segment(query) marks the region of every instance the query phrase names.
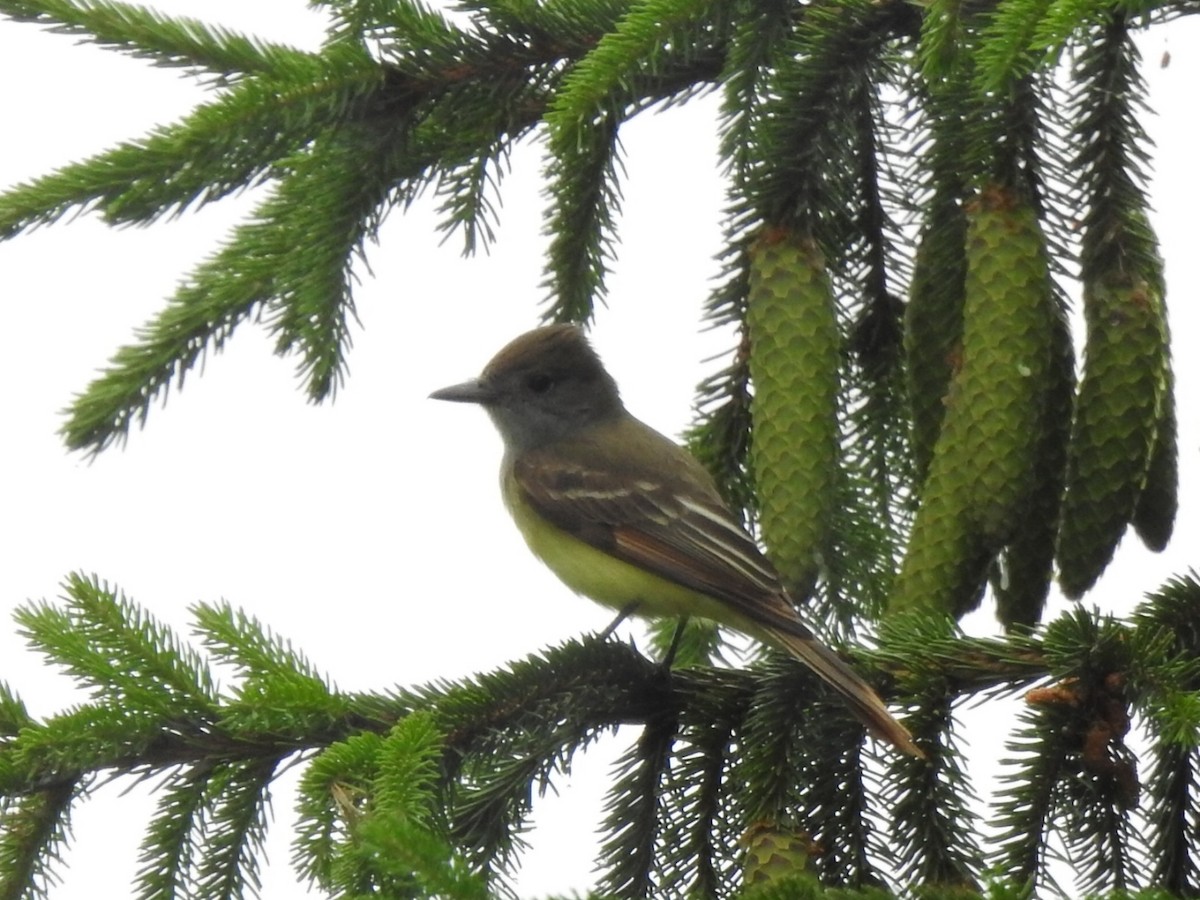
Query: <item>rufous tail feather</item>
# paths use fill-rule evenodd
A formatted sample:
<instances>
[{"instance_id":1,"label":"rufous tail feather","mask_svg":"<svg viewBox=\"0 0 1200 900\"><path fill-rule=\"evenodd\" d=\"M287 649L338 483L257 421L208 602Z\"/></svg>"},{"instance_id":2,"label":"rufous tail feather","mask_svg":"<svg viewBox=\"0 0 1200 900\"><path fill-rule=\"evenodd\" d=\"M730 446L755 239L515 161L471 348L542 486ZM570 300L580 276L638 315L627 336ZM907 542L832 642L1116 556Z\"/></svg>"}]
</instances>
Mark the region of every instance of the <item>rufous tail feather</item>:
<instances>
[{"instance_id":1,"label":"rufous tail feather","mask_svg":"<svg viewBox=\"0 0 1200 900\"><path fill-rule=\"evenodd\" d=\"M814 639L771 630L770 639L808 667L841 696L857 717L876 737L888 741L903 752L923 759L926 755L914 742L909 731L893 717L875 691L847 664L831 650Z\"/></svg>"}]
</instances>

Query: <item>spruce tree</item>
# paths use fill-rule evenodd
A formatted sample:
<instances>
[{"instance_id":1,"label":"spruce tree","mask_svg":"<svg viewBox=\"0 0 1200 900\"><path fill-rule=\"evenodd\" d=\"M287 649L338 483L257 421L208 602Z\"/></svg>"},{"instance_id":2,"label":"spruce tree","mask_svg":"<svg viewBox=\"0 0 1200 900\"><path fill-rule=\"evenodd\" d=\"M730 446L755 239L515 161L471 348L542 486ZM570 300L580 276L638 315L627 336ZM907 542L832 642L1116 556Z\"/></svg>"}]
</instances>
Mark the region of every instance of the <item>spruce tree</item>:
<instances>
[{"instance_id":1,"label":"spruce tree","mask_svg":"<svg viewBox=\"0 0 1200 900\"><path fill-rule=\"evenodd\" d=\"M116 226L149 224L267 183L261 204L72 402L61 436L83 456L109 452L235 330L265 322L313 401L331 400L345 374L354 309L352 266L388 212L435 192L445 229L472 251L492 240L505 160L516 146L543 139L547 156L545 319L588 323L606 294L622 188L620 129L638 114L714 91L722 96L720 163L728 177L723 278L707 300L707 318L735 335L726 359L699 387L688 443L760 538L810 620L902 711L928 758L899 758L879 745L794 662L765 651L734 667L722 661L722 635L694 622L669 669L660 660L675 623L659 625L649 654L596 634L459 681L346 693L268 624L225 604L197 604L190 643L101 579L69 573L62 602L23 606L16 625L33 646L87 689L88 701L43 719L31 716L12 687L0 684L0 897L48 896L54 868L69 858L70 813L104 778L159 778L156 809L143 835L135 896L229 898L255 894L268 791L283 767L302 764L293 862L300 875L334 897L488 897L508 891L534 795L601 736L619 730L631 738L608 792L596 892L613 897L1021 897L1055 888L1047 860L1062 845L1080 888L1104 896L1200 896L1200 577L1188 571L1156 587L1126 620L1081 604L1048 621L1042 614L1054 581L1072 599L1092 591L1127 532L1159 551L1171 540L1179 473L1166 280L1145 197L1150 159L1136 34L1197 10L1193 2L778 0L462 0L450 11L407 0L321 2L332 23L321 49L308 52L109 0L0 0L0 14L187 71L212 89L191 116L0 194L0 238L83 212ZM1021 724L1003 750L1005 783L984 841L954 712L982 696L1023 695ZM995 636L969 637L957 621L982 604L996 611ZM1078 285L1083 321L1074 335L1067 313ZM225 688L212 675L218 664L236 673Z\"/></svg>"}]
</instances>

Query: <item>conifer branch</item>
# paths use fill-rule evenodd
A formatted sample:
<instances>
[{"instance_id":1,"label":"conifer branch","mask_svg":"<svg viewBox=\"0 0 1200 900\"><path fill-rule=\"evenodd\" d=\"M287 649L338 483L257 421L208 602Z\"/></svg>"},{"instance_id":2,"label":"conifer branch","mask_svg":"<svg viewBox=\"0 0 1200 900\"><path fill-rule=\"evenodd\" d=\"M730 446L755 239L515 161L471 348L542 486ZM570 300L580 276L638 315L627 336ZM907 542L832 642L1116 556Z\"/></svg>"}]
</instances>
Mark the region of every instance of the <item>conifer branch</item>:
<instances>
[{"instance_id":1,"label":"conifer branch","mask_svg":"<svg viewBox=\"0 0 1200 900\"><path fill-rule=\"evenodd\" d=\"M909 427L903 387L902 303L893 292L892 281L906 270L895 249L900 235L887 204L894 155L881 133L883 117L877 89L863 85L852 97L855 224L853 237L841 253L840 271L834 273L843 343L839 402L840 450L839 498L831 526L833 549L824 585L818 597L818 619L835 624L830 632L844 639L854 636L856 619L876 620L884 606L911 522L907 506L912 489L907 436ZM888 66L882 64L872 82L886 83Z\"/></svg>"},{"instance_id":2,"label":"conifer branch","mask_svg":"<svg viewBox=\"0 0 1200 900\"><path fill-rule=\"evenodd\" d=\"M1149 798L1153 806L1152 812L1153 832L1148 843L1149 857L1156 861L1147 881L1160 885L1173 896L1193 896L1200 888L1200 868L1191 841L1195 823L1200 820L1200 805L1196 799L1200 788L1200 752L1197 748L1161 741L1152 749L1150 766L1146 774Z\"/></svg>"},{"instance_id":3,"label":"conifer branch","mask_svg":"<svg viewBox=\"0 0 1200 900\"><path fill-rule=\"evenodd\" d=\"M719 25L713 26L722 5L718 2L697 3L692 0L645 0L632 7L564 77L546 116L547 124L561 146L577 145L582 139L581 129L624 101L630 85L642 76L661 72L667 62L673 68L686 65L699 55L706 55L722 37Z\"/></svg>"},{"instance_id":4,"label":"conifer branch","mask_svg":"<svg viewBox=\"0 0 1200 900\"><path fill-rule=\"evenodd\" d=\"M97 209L111 224L147 223L203 205L256 184L267 175L280 176L289 169L284 159L323 130L343 122L348 114L366 115L393 104L383 72L375 64L343 54L340 59L298 54L282 73L251 78L227 90L220 98L199 108L179 124L158 128L149 135L0 194L0 237L8 238L27 228L53 223L75 209Z\"/></svg>"},{"instance_id":5,"label":"conifer branch","mask_svg":"<svg viewBox=\"0 0 1200 900\"><path fill-rule=\"evenodd\" d=\"M46 788L32 795L15 798L6 792L0 807L0 897L4 900L19 900L26 897L49 898L51 887L58 881L54 866L63 863L62 855L69 833L69 815L72 803L87 793L86 781L71 781Z\"/></svg>"},{"instance_id":6,"label":"conifer branch","mask_svg":"<svg viewBox=\"0 0 1200 900\"><path fill-rule=\"evenodd\" d=\"M20 729L32 724L33 720L20 697L4 682L0 680L0 739L14 736L19 733Z\"/></svg>"},{"instance_id":7,"label":"conifer branch","mask_svg":"<svg viewBox=\"0 0 1200 900\"><path fill-rule=\"evenodd\" d=\"M682 732L677 755L670 774L676 796L671 802L689 813L674 817L668 822L661 843L665 866L690 896L721 896L732 889L736 870L727 858L726 849L741 837L735 831L734 803L726 796L723 785L729 771L735 736L731 716L687 724Z\"/></svg>"},{"instance_id":8,"label":"conifer branch","mask_svg":"<svg viewBox=\"0 0 1200 900\"><path fill-rule=\"evenodd\" d=\"M1085 205L1080 263L1085 272L1098 273L1111 267L1129 273L1153 273L1161 267L1154 237L1144 216L1148 205L1144 192L1148 140L1136 116L1145 112L1145 86L1137 69L1139 57L1126 20L1118 14L1096 29L1080 53L1076 75L1078 87L1074 100L1077 138L1080 150L1074 162L1076 170L1083 173L1080 196Z\"/></svg>"},{"instance_id":9,"label":"conifer branch","mask_svg":"<svg viewBox=\"0 0 1200 900\"><path fill-rule=\"evenodd\" d=\"M93 696L113 696L128 702L129 706L168 715L211 715L216 701L216 688L202 659L159 622L99 580L72 573L65 584L66 602L61 608L43 604L18 610L15 617L24 637L49 660L65 667L70 675L91 688Z\"/></svg>"},{"instance_id":10,"label":"conifer branch","mask_svg":"<svg viewBox=\"0 0 1200 900\"><path fill-rule=\"evenodd\" d=\"M784 225L815 235L828 257L838 259L851 229L844 217L855 207L842 148L855 146L853 121L842 114L854 106L852 99L860 86L868 83L880 55L897 38L913 34L919 21L904 4L855 2L828 6L812 5L798 26L786 54L779 62L768 88L771 99L764 105L756 139L764 166L746 183L747 203L764 223Z\"/></svg>"},{"instance_id":11,"label":"conifer branch","mask_svg":"<svg viewBox=\"0 0 1200 900\"><path fill-rule=\"evenodd\" d=\"M470 37L412 8L412 25L434 43L427 54L386 47L383 68L358 46L335 42L321 55L298 53L274 59L268 73L246 78L182 122L0 196L0 236L57 220L74 208L99 209L110 222L144 222L218 199L269 177L277 184L252 221L238 228L228 246L199 268L130 346L120 349L99 379L75 400L63 432L69 447L96 452L126 439L133 422L144 423L151 405L210 351L219 351L239 325L265 310L280 353L300 351L300 373L314 402L332 395L342 380L353 314L351 265L392 205L408 203L426 186L440 180L456 198L445 206L450 226L463 225L470 247L490 208L483 194L488 162L539 122L551 97L544 85L560 61L561 47L518 47L508 40ZM605 237L589 251L576 252L581 216L596 223L581 233L603 235L614 200L613 131L590 151L598 195L587 194L562 235L560 282L577 288L560 292L560 304L573 295L570 317L583 319L602 277ZM629 99L634 108L687 91L713 76L720 65L708 57L640 79ZM492 111L465 139L458 123L470 122L480 108ZM581 279L568 273L582 261ZM497 85L508 94L498 104Z\"/></svg>"},{"instance_id":12,"label":"conifer branch","mask_svg":"<svg viewBox=\"0 0 1200 900\"><path fill-rule=\"evenodd\" d=\"M761 107L767 96L767 81L780 48L789 37L801 10L786 0L753 4L732 26L726 65L722 78L723 86L721 133L721 155L735 183L733 197L739 196L756 163L754 129L761 116Z\"/></svg>"},{"instance_id":13,"label":"conifer branch","mask_svg":"<svg viewBox=\"0 0 1200 900\"><path fill-rule=\"evenodd\" d=\"M723 90L721 159L731 176L722 277L705 315L733 332L731 353L700 387L690 444L752 529L759 501L751 468L749 281L749 248L765 225L809 235L824 253L837 312L838 495L821 555L820 617L837 636L852 637L884 602L962 357L968 197L979 183L1026 206L1059 275L1079 256L1085 276L1136 272L1149 288L1131 301L1162 300L1163 278L1144 200L1148 159L1134 31L1194 10L1185 2L1095 4L1086 0L729 2L678 0L464 0L455 18L415 0L329 0L326 44L313 54L111 0L0 0L0 14L187 72L216 91L186 118L0 196L0 239L87 210L112 223L151 223L261 184L268 188L251 218L197 268L73 406L64 434L69 446L94 452L125 439L132 425L248 319L264 323L317 402L339 389L354 323L353 286L386 214L434 192L444 232L461 229L467 253L492 240L508 153L543 128L548 139L548 319L589 320L617 252L622 126L640 112ZM898 871L928 897L968 895L996 862L1006 882L986 887L998 897L1055 888L1045 862L1061 845L1085 888L1096 892L1148 884L1189 895L1200 889L1200 593L1194 573L1169 582L1124 623L1082 608L1038 627L1051 561L1015 539L986 549L1005 637L967 638L951 619L897 615L880 625L877 645L844 648L885 697L903 706L928 758L895 761L879 785L880 751L799 665L766 653L744 669L721 666L716 632L699 626L669 672L627 645L577 640L473 678L377 693L345 693L285 640L227 606L195 608L197 651L95 577L71 576L62 603L26 606L17 623L34 647L89 692L81 706L39 719L0 683L0 897L45 896L67 836L70 812L99 779L161 779L159 799L141 844L136 895L236 898L256 891L269 794L282 766L303 765L294 861L312 883L335 896L490 896L508 889L533 804L599 736L637 729L609 797L600 858L604 889L625 895L822 896L836 883L847 897L881 897L881 873ZM981 850L953 710L968 700L1023 691L1025 704L998 802L999 850ZM1148 542L1161 547L1171 531L1175 421L1164 323L1148 393L1147 457L1129 483L1145 489L1129 519ZM1073 367L1061 289L1046 287L1055 382L1038 395L1040 422L1070 419ZM1059 525L1067 433L1047 428L1036 442L1039 536ZM905 258L906 227L919 218L925 228L915 264ZM1135 729L1151 746L1141 770L1125 738ZM218 689L209 664L233 666L232 682ZM1034 559L1020 598L1012 573ZM904 322L895 292L912 281ZM1074 50L1072 71L1055 71L1063 49ZM1079 244L1072 216L1085 208Z\"/></svg>"},{"instance_id":14,"label":"conifer branch","mask_svg":"<svg viewBox=\"0 0 1200 900\"><path fill-rule=\"evenodd\" d=\"M963 768L962 750L956 743L954 732L954 705L951 693L943 685L918 700L916 709L906 720L916 739L929 755L928 762L902 758L895 764L887 791L894 814L894 829L897 836L896 857L902 868L902 883L936 886L976 885L981 875L983 852L974 836L978 831L978 800Z\"/></svg>"},{"instance_id":15,"label":"conifer branch","mask_svg":"<svg viewBox=\"0 0 1200 900\"><path fill-rule=\"evenodd\" d=\"M749 347L744 321L749 279L749 259L745 240L741 240L726 252L723 277L706 301L704 315L712 327L735 325L737 343L724 366L697 385L693 421L686 434L685 441L689 449L706 467L731 507L741 512L744 520L751 521L748 513L756 504L749 464L751 433Z\"/></svg>"},{"instance_id":16,"label":"conifer branch","mask_svg":"<svg viewBox=\"0 0 1200 900\"><path fill-rule=\"evenodd\" d=\"M1156 704L1155 688L1185 659L1192 675L1200 670L1194 650L1163 640L1172 618L1194 623L1197 592L1188 580L1167 589L1140 613L1135 629L1081 610L1052 623L1042 638L966 639L927 622L891 622L880 650L861 653L925 701L933 760L902 762L883 796L865 774L861 725L814 695L814 678L792 661L772 658L752 669L686 668L668 674L624 644L595 640L574 642L485 676L388 697L341 695L290 644L228 607L196 607L199 634L209 652L238 668L231 695L203 690L175 716L164 715L158 690L196 691L198 657L135 606L95 580L72 577L66 608L34 607L21 615L43 651L96 691L90 703L42 722L32 721L0 746L0 787L9 805L0 855L3 876L27 879L84 786L97 776L166 777L163 796L142 844L139 895L149 897L186 883L208 897L232 897L255 882L265 797L281 763L307 760L297 852L309 876L327 885L376 871L355 836L359 821L411 820L417 869L447 857L450 837L476 869L503 876L515 861L534 786L542 788L600 733L624 725L644 725L611 796L606 857L612 888L644 894L689 883L715 889L736 879L726 842L754 821L807 831L828 850L815 862L827 882L871 884L888 805L919 825L901 851L911 876L940 884L977 875L974 850L950 838L963 829L965 785L951 740L948 710L956 697L1056 676L1058 683L1028 694L1034 712L1000 812L1008 872L1017 883L1040 876L1047 824L1091 809L1087 822L1077 821L1068 842L1097 885L1115 876L1098 865L1120 861L1125 883L1135 883L1139 857L1130 828L1128 758L1122 743L1125 704ZM1165 788L1188 785L1185 763L1155 768L1157 807L1172 818L1180 800ZM1190 858L1168 820L1153 845L1174 847L1170 872L1176 880L1190 878ZM447 804L449 831L427 812L438 797ZM88 634L95 653L64 639L68 631ZM1092 787L1080 796L1080 772Z\"/></svg>"},{"instance_id":17,"label":"conifer branch","mask_svg":"<svg viewBox=\"0 0 1200 900\"><path fill-rule=\"evenodd\" d=\"M553 303L546 317L551 320L585 322L591 318L595 300L602 297L605 276L615 253L614 218L619 208L620 188L617 179L620 167L618 131L619 123L610 112L588 127L576 144L559 146L547 174L550 183L551 211L543 231L551 237L546 276L543 285L549 292Z\"/></svg>"},{"instance_id":18,"label":"conifer branch","mask_svg":"<svg viewBox=\"0 0 1200 900\"><path fill-rule=\"evenodd\" d=\"M187 890L197 855L201 853L205 837L203 829L206 818L211 818L211 797L206 787L216 764L207 760L181 769L171 783L164 787L157 803L154 817L147 828L139 849L139 868L135 883L138 898L169 897Z\"/></svg>"},{"instance_id":19,"label":"conifer branch","mask_svg":"<svg viewBox=\"0 0 1200 900\"><path fill-rule=\"evenodd\" d=\"M201 74L215 75L217 84L231 83L248 75L274 73L303 61L309 55L285 45L268 42L187 17L168 17L148 7L100 0L0 0L0 14L14 20L39 24L53 32L71 35L161 66L190 68Z\"/></svg>"},{"instance_id":20,"label":"conifer branch","mask_svg":"<svg viewBox=\"0 0 1200 900\"><path fill-rule=\"evenodd\" d=\"M608 865L602 881L602 889L619 896L634 898L653 897L662 887L655 878L657 848L663 813L659 797L660 789L669 767L678 722L670 715L658 717L648 723L641 736L617 765L620 773L611 790L606 805L605 830L610 836L601 849L601 857Z\"/></svg>"},{"instance_id":21,"label":"conifer branch","mask_svg":"<svg viewBox=\"0 0 1200 900\"><path fill-rule=\"evenodd\" d=\"M216 900L239 900L246 895L257 896L261 885L258 871L266 825L266 806L269 796L269 785L281 759L267 757L252 760L238 761L217 767L208 782L208 790L213 797L211 820L208 824L205 854L198 864L195 883L200 897Z\"/></svg>"}]
</instances>

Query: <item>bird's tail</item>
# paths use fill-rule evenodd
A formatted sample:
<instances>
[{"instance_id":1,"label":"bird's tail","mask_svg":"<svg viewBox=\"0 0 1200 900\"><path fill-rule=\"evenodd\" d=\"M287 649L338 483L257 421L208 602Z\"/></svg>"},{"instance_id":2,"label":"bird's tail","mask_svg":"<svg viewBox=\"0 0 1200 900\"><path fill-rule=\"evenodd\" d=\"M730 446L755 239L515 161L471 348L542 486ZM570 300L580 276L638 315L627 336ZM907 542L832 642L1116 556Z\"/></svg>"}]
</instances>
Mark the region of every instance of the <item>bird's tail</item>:
<instances>
[{"instance_id":1,"label":"bird's tail","mask_svg":"<svg viewBox=\"0 0 1200 900\"><path fill-rule=\"evenodd\" d=\"M892 716L878 695L853 669L831 650L811 636L805 637L773 629L768 634L772 641L807 666L841 696L854 713L876 737L888 741L902 751L918 758L924 758L925 754L914 742L908 730Z\"/></svg>"}]
</instances>

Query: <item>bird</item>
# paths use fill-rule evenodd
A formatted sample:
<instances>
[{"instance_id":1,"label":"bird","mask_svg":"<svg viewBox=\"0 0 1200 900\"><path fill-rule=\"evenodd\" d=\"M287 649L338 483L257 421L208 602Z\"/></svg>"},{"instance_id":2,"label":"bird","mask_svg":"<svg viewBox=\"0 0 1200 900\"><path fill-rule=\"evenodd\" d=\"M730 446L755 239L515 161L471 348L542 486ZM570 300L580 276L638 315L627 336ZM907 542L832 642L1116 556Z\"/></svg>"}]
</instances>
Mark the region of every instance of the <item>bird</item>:
<instances>
[{"instance_id":1,"label":"bird","mask_svg":"<svg viewBox=\"0 0 1200 900\"><path fill-rule=\"evenodd\" d=\"M911 756L925 756L903 724L893 717L876 692L848 663L821 642L801 618L774 567L721 496L710 474L690 452L632 415L624 406L616 383L578 325L558 324L540 327L517 337L496 353L477 378L432 392L433 399L479 405L487 412L502 438L501 491L506 506L531 551L575 592L616 610L649 618L697 616L724 625L784 651L805 665L838 695L871 733Z\"/></svg>"}]
</instances>

